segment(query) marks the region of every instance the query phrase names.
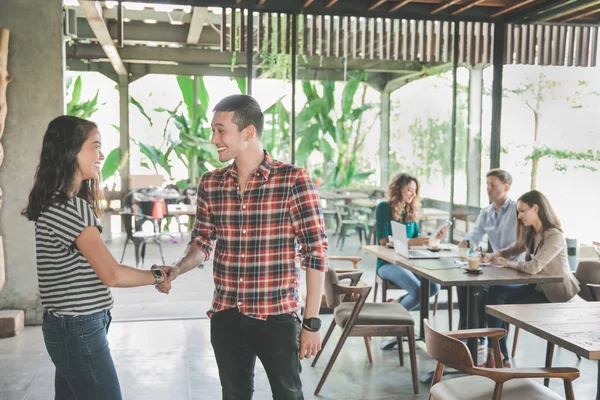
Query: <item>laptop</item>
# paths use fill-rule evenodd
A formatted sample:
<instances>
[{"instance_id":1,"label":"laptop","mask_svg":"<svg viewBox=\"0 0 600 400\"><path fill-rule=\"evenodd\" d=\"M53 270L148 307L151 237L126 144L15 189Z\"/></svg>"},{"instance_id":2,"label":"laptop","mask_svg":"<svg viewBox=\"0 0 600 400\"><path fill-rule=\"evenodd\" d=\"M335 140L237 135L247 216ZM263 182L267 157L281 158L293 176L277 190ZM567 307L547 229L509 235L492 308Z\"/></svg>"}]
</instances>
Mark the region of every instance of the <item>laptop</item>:
<instances>
[{"instance_id":1,"label":"laptop","mask_svg":"<svg viewBox=\"0 0 600 400\"><path fill-rule=\"evenodd\" d=\"M408 242L408 238L406 232L406 225L399 223L395 221L391 221L392 235L395 252L403 257L410 259L440 259L440 254L432 252L428 250L421 250L409 249Z\"/></svg>"}]
</instances>

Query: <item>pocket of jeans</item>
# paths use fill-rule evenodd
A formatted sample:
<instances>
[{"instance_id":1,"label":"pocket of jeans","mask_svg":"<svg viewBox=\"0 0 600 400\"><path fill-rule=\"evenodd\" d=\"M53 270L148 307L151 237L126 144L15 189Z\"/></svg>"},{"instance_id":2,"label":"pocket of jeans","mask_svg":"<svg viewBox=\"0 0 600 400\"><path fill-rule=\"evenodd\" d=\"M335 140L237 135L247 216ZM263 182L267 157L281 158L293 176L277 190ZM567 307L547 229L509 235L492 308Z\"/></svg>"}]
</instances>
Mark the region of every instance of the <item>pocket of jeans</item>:
<instances>
[{"instance_id":1,"label":"pocket of jeans","mask_svg":"<svg viewBox=\"0 0 600 400\"><path fill-rule=\"evenodd\" d=\"M69 356L67 346L65 342L56 342L45 340L45 345L48 353L53 363L59 372L64 376L69 374Z\"/></svg>"},{"instance_id":2,"label":"pocket of jeans","mask_svg":"<svg viewBox=\"0 0 600 400\"><path fill-rule=\"evenodd\" d=\"M84 344L86 353L91 355L92 354L100 353L104 351L108 351L108 343L106 335L106 329L104 324L94 324L94 328L91 332L81 336L81 340Z\"/></svg>"},{"instance_id":3,"label":"pocket of jeans","mask_svg":"<svg viewBox=\"0 0 600 400\"><path fill-rule=\"evenodd\" d=\"M268 321L271 321L277 323L284 324L294 322L297 320L296 316L295 316L291 314L277 314L279 315L274 315L268 316Z\"/></svg>"}]
</instances>

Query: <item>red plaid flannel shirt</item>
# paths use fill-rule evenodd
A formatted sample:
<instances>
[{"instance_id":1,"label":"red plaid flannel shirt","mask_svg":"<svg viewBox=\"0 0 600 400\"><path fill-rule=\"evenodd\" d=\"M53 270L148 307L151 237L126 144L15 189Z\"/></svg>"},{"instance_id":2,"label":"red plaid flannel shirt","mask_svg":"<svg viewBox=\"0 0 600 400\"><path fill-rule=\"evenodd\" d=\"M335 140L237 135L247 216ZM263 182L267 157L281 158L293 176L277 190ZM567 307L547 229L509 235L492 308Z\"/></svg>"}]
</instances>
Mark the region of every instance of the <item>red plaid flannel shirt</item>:
<instances>
[{"instance_id":1,"label":"red plaid flannel shirt","mask_svg":"<svg viewBox=\"0 0 600 400\"><path fill-rule=\"evenodd\" d=\"M327 269L326 253L328 245L318 193L307 172L302 168L276 161L265 151L264 160L248 181L244 195L240 198L237 183L237 169L234 163L229 166L205 173L200 180L198 189L196 219L191 240L202 249L208 260L215 240L213 273L215 285L212 305L207 314L211 315L216 312L236 307L245 315L264 320L270 315L297 312L299 304L300 267L295 263L296 241L299 246L303 266L322 271Z\"/></svg>"}]
</instances>

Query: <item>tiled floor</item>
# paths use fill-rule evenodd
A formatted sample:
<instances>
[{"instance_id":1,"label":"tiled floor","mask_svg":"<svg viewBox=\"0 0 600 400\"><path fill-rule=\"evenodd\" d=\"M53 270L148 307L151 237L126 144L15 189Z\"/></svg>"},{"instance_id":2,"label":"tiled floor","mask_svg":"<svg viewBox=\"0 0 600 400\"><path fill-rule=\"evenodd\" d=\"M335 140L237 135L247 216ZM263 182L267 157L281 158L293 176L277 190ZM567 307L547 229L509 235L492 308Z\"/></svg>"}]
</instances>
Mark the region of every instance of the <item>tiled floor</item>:
<instances>
[{"instance_id":1,"label":"tiled floor","mask_svg":"<svg viewBox=\"0 0 600 400\"><path fill-rule=\"evenodd\" d=\"M114 289L116 305L113 314L115 318L110 330L109 339L125 400L159 400L220 399L220 388L217 369L209 339L209 321L205 316L212 294L212 273L210 263L203 267L190 272L177 280L170 296L160 295L150 288ZM337 329L316 368L310 367L310 361L304 361L302 376L306 399L427 399L428 386L421 384L419 396L412 393L409 366L399 367L397 351L383 351L379 349L380 338L373 338L373 364L368 363L362 338L348 339L320 395L316 397L312 394L339 336ZM0 340L0 400L14 400L53 399L53 367L44 348L40 326L28 327L17 337ZM555 353L555 366L575 366L581 370L581 377L574 384L576 398L582 400L595 398L597 363L583 359L580 363L573 354L559 348ZM513 361L516 367L543 366L546 342L523 331L519 341L517 358ZM352 237L345 242L344 255L362 255L361 269L365 272L364 279L369 284L373 282L375 260L359 250L356 238ZM271 399L267 377L257 362L254 399ZM423 342L418 342L418 369L422 373L432 370L436 364L426 353ZM174 261L182 252L184 245L164 242L164 248L167 261ZM431 319L439 330L447 330L447 313L444 309ZM110 246L113 253L120 256L123 243L117 239ZM561 381L553 381L550 387L562 396L563 390ZM148 251L149 258L158 256L158 252L150 247ZM323 315L325 327L329 324L331 315ZM134 260L130 247L125 262ZM332 247L330 254L342 254L339 250ZM453 318L459 319L456 310Z\"/></svg>"}]
</instances>

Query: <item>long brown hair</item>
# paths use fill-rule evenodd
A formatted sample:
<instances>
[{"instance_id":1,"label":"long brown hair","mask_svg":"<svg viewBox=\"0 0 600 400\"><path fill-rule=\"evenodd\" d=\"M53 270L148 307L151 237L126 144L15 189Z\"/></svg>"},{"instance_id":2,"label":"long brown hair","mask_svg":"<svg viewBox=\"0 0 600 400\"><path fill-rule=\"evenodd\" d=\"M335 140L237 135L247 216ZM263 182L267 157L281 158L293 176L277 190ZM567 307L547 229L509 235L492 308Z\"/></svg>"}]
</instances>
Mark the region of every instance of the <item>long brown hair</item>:
<instances>
[{"instance_id":1,"label":"long brown hair","mask_svg":"<svg viewBox=\"0 0 600 400\"><path fill-rule=\"evenodd\" d=\"M421 205L420 198L420 182L414 177L405 173L401 173L394 177L388 188L387 197L392 213L392 218L395 220L402 220L407 222L420 220L420 209ZM416 191L415 196L411 203L406 203L403 208L401 205L403 201L402 194L402 189L411 182L415 182L416 186Z\"/></svg>"},{"instance_id":2,"label":"long brown hair","mask_svg":"<svg viewBox=\"0 0 600 400\"><path fill-rule=\"evenodd\" d=\"M527 204L531 209L534 205L538 205L538 217L542 223L542 232L543 232L551 228L556 228L562 232L562 228L558 217L544 194L536 190L532 190L520 196L517 201ZM517 226L517 244L521 247L525 247L528 245L535 234L535 230L532 226L526 227L520 219L518 219Z\"/></svg>"},{"instance_id":3,"label":"long brown hair","mask_svg":"<svg viewBox=\"0 0 600 400\"><path fill-rule=\"evenodd\" d=\"M44 136L40 160L35 176L34 184L29 196L28 204L21 214L31 221L37 221L41 213L54 204L65 205L70 198L79 169L77 156L92 130L98 128L95 123L81 118L64 115L56 118L50 122ZM76 188L77 196L87 201L98 216L99 210L99 203L102 198L99 179L92 179L81 182L80 188Z\"/></svg>"}]
</instances>

